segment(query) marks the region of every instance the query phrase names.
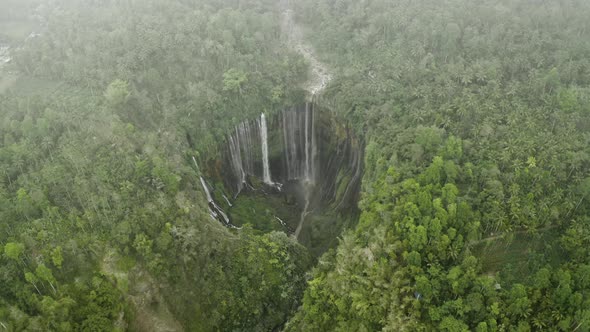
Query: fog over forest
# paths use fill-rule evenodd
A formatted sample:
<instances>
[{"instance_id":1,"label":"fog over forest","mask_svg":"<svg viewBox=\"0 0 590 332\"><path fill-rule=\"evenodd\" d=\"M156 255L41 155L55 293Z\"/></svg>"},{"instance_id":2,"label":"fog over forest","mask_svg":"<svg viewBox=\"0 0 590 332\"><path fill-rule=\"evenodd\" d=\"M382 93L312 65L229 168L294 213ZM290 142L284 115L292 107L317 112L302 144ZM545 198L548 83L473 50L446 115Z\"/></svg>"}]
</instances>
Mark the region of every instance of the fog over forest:
<instances>
[{"instance_id":1,"label":"fog over forest","mask_svg":"<svg viewBox=\"0 0 590 332\"><path fill-rule=\"evenodd\" d=\"M158 332L195 331L312 332L433 331L464 332L590 331L590 0L0 0L0 331L119 331Z\"/></svg>"}]
</instances>

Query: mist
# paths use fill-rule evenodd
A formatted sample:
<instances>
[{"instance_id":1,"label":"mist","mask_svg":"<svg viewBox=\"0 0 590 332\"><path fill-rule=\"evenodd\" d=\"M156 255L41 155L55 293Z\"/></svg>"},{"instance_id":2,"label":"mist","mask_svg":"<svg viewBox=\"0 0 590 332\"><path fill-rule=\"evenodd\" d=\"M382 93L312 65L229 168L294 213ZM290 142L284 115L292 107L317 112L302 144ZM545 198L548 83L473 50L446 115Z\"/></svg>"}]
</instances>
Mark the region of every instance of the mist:
<instances>
[{"instance_id":1,"label":"mist","mask_svg":"<svg viewBox=\"0 0 590 332\"><path fill-rule=\"evenodd\" d=\"M0 331L590 331L590 19L590 2L581 0L545 1L516 0L370 1L338 0L0 0Z\"/></svg>"}]
</instances>

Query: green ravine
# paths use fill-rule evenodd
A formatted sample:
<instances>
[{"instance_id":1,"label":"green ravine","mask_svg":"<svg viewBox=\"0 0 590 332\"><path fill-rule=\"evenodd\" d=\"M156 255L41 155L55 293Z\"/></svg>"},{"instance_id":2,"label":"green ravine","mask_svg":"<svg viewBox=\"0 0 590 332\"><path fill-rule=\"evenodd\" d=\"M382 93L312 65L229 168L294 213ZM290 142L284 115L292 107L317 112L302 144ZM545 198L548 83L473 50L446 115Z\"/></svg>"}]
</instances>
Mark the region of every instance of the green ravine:
<instances>
[{"instance_id":1,"label":"green ravine","mask_svg":"<svg viewBox=\"0 0 590 332\"><path fill-rule=\"evenodd\" d=\"M532 1L528 0L429 0L407 1L379 0L144 0L140 1L0 0L0 331L549 331L590 332L590 2L583 0ZM231 224L216 216L211 212L225 211Z\"/></svg>"}]
</instances>

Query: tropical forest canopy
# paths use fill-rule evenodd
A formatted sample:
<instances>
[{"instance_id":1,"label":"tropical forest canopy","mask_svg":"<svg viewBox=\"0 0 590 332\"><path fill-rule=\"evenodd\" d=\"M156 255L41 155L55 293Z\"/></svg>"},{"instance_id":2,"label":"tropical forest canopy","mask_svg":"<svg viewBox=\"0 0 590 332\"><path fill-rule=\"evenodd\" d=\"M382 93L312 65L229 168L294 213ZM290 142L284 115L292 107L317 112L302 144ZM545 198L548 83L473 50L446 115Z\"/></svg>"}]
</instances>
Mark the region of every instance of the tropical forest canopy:
<instances>
[{"instance_id":1,"label":"tropical forest canopy","mask_svg":"<svg viewBox=\"0 0 590 332\"><path fill-rule=\"evenodd\" d=\"M302 0L296 1L240 0L20 1L0 0L0 165L0 331L590 331L590 3L582 0L441 0ZM296 198L251 175L240 194L231 198L222 167L228 138L245 121L281 119L281 111L307 104L331 116L314 130L318 136L352 137L363 167L337 171L334 183L350 183L359 175L360 192L344 213L341 204L318 204L312 214ZM317 246L275 222L307 223ZM222 209L241 227L231 227L218 220ZM337 185L328 193L347 197L350 185ZM308 88L315 76L322 78L322 89ZM276 151L271 130L271 158ZM314 127L306 123L300 133Z\"/></svg>"}]
</instances>

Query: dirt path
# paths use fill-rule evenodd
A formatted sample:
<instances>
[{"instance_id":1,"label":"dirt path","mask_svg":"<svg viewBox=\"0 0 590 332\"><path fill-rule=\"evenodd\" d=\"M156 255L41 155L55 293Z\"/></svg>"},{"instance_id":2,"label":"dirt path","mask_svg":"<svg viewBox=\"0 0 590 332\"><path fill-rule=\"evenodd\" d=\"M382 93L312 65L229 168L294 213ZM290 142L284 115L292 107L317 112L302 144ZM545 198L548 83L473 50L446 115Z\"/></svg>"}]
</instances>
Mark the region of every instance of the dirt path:
<instances>
[{"instance_id":1,"label":"dirt path","mask_svg":"<svg viewBox=\"0 0 590 332\"><path fill-rule=\"evenodd\" d=\"M282 25L283 34L287 36L287 40L290 47L300 53L310 64L310 75L308 80L304 85L304 89L309 92L311 97L315 96L323 91L332 78L328 71L326 65L320 62L315 55L313 48L304 41L302 29L295 21L293 17L293 11L283 6L283 16Z\"/></svg>"}]
</instances>

